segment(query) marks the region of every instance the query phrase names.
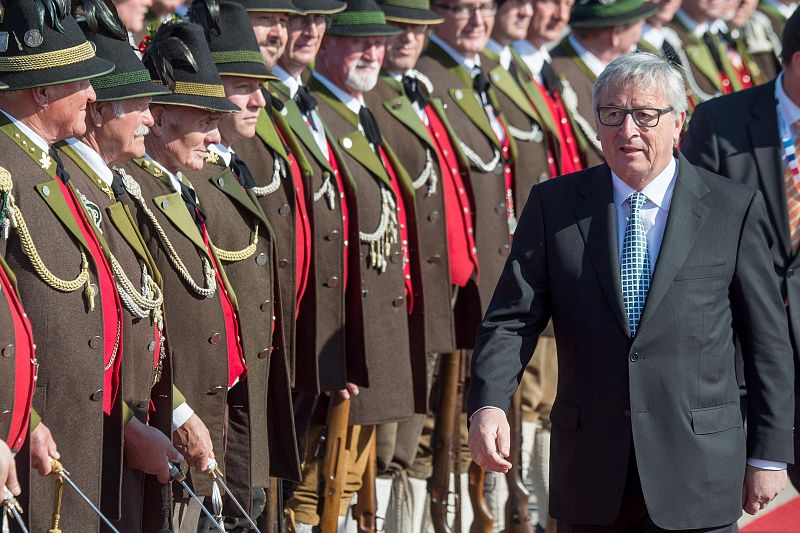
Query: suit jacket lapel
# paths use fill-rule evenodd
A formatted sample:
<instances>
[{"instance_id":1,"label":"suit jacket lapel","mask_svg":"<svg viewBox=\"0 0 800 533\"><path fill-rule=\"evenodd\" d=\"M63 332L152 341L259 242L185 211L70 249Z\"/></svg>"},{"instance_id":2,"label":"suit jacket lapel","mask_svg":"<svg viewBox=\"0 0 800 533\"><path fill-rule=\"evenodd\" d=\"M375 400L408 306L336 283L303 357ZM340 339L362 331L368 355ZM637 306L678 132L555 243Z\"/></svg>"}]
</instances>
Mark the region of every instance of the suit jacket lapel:
<instances>
[{"instance_id":1,"label":"suit jacket lapel","mask_svg":"<svg viewBox=\"0 0 800 533\"><path fill-rule=\"evenodd\" d=\"M683 156L679 156L679 169L671 202L667 221L657 262L654 269L652 280L639 324L639 331L643 329L651 318L692 248L709 210L707 206L702 203L701 198L710 191L708 187L701 181L694 168Z\"/></svg>"},{"instance_id":2,"label":"suit jacket lapel","mask_svg":"<svg viewBox=\"0 0 800 533\"><path fill-rule=\"evenodd\" d=\"M88 246L80 229L71 212L59 186L55 178L38 184L34 187L41 197L61 222L87 251L89 250Z\"/></svg>"},{"instance_id":3,"label":"suit jacket lapel","mask_svg":"<svg viewBox=\"0 0 800 533\"><path fill-rule=\"evenodd\" d=\"M783 155L781 151L780 136L775 103L773 81L758 89L760 96L755 100L751 113L751 119L747 125L754 156L761 184L773 226L776 230L780 245L786 256L791 256L791 244L788 223L788 213L784 175Z\"/></svg>"},{"instance_id":4,"label":"suit jacket lapel","mask_svg":"<svg viewBox=\"0 0 800 533\"><path fill-rule=\"evenodd\" d=\"M594 175L578 185L575 212L579 228L588 250L598 278L616 318L625 332L630 335L629 327L622 298L617 231L616 210L613 198L613 192L609 167L604 164L596 169Z\"/></svg>"},{"instance_id":5,"label":"suit jacket lapel","mask_svg":"<svg viewBox=\"0 0 800 533\"><path fill-rule=\"evenodd\" d=\"M180 194L176 192L163 195L154 197L152 201L156 206L173 224L182 233L194 243L196 247L203 251L204 254L209 255L202 237L194 221L188 211Z\"/></svg>"},{"instance_id":6,"label":"suit jacket lapel","mask_svg":"<svg viewBox=\"0 0 800 533\"><path fill-rule=\"evenodd\" d=\"M306 124L296 103L292 100L287 100L284 104L287 110L286 121L296 136L303 144L307 152L311 153L321 167L329 171L332 171L326 155L322 153L313 135Z\"/></svg>"},{"instance_id":7,"label":"suit jacket lapel","mask_svg":"<svg viewBox=\"0 0 800 533\"><path fill-rule=\"evenodd\" d=\"M453 100L479 129L485 134L489 141L499 148L498 141L495 133L491 126L485 111L475 96L472 88L453 88L448 91Z\"/></svg>"},{"instance_id":8,"label":"suit jacket lapel","mask_svg":"<svg viewBox=\"0 0 800 533\"><path fill-rule=\"evenodd\" d=\"M262 109L258 117L256 127L256 133L261 140L271 149L285 159L288 158L282 142L268 113L268 110Z\"/></svg>"},{"instance_id":9,"label":"suit jacket lapel","mask_svg":"<svg viewBox=\"0 0 800 533\"><path fill-rule=\"evenodd\" d=\"M392 116L409 129L431 148L436 150L425 127L413 107L410 101L404 96L398 96L398 97L382 103L386 109Z\"/></svg>"},{"instance_id":10,"label":"suit jacket lapel","mask_svg":"<svg viewBox=\"0 0 800 533\"><path fill-rule=\"evenodd\" d=\"M552 134L558 135L557 127L553 119L548 106L539 90L535 85L532 79L532 73L517 52L512 47L512 57L521 75L521 81L522 88L541 120L542 125Z\"/></svg>"},{"instance_id":11,"label":"suit jacket lapel","mask_svg":"<svg viewBox=\"0 0 800 533\"><path fill-rule=\"evenodd\" d=\"M269 223L263 211L253 203L250 197L232 173L229 168L220 168L220 172L213 177L209 178L209 182L223 193L258 219L265 227L269 227Z\"/></svg>"}]
</instances>

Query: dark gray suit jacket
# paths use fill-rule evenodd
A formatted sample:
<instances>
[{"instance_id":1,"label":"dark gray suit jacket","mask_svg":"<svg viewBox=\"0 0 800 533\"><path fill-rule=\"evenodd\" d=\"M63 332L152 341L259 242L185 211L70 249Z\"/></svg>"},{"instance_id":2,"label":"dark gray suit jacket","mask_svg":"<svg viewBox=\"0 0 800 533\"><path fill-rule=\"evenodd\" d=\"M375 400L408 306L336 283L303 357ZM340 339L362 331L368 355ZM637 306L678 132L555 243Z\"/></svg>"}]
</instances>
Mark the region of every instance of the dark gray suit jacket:
<instances>
[{"instance_id":1,"label":"dark gray suit jacket","mask_svg":"<svg viewBox=\"0 0 800 533\"><path fill-rule=\"evenodd\" d=\"M664 529L696 529L731 524L741 515L741 495L746 457L792 462L792 360L782 303L771 263L769 226L761 195L696 167L679 156L679 170L661 248L636 338L631 338L621 297L616 218L609 167L604 164L534 186L515 236L512 252L477 336L468 401L470 414L483 405L506 409L540 334L552 316L558 349L559 383L552 414L551 473L551 514L560 521L585 524L611 524L620 509L631 447L635 448L636 462L648 510L654 523ZM735 368L734 333L741 340L747 378L750 384L747 434L743 427Z\"/></svg>"}]
</instances>

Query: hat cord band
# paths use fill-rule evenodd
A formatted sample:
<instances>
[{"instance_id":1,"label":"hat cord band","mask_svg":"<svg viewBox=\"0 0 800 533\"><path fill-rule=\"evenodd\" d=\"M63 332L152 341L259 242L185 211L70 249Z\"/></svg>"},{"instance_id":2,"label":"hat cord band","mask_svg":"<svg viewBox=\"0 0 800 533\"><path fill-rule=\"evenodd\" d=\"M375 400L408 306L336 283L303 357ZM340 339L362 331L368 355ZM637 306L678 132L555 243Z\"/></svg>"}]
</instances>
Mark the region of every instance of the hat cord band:
<instances>
[{"instance_id":1,"label":"hat cord band","mask_svg":"<svg viewBox=\"0 0 800 533\"><path fill-rule=\"evenodd\" d=\"M365 11L357 12L353 12L343 12L333 15L333 22L332 27L346 25L361 25L376 24L381 25L385 24L384 12L380 11L375 12L371 11Z\"/></svg>"},{"instance_id":2,"label":"hat cord band","mask_svg":"<svg viewBox=\"0 0 800 533\"><path fill-rule=\"evenodd\" d=\"M148 70L144 69L130 72L122 72L91 79L92 86L96 89L105 89L134 84L152 81Z\"/></svg>"},{"instance_id":3,"label":"hat cord band","mask_svg":"<svg viewBox=\"0 0 800 533\"><path fill-rule=\"evenodd\" d=\"M225 98L224 86L220 85L208 84L192 82L176 81L173 93L178 94L196 96L201 96L219 98ZM159 81L158 83L164 83Z\"/></svg>"},{"instance_id":4,"label":"hat cord band","mask_svg":"<svg viewBox=\"0 0 800 533\"><path fill-rule=\"evenodd\" d=\"M264 59L261 53L257 51L243 50L235 50L231 51L224 51L212 52L212 58L215 64L237 63L242 62L264 64Z\"/></svg>"},{"instance_id":5,"label":"hat cord band","mask_svg":"<svg viewBox=\"0 0 800 533\"><path fill-rule=\"evenodd\" d=\"M20 56L0 57L0 72L14 72L40 70L65 66L88 60L95 57L94 47L87 41L76 46L61 50L57 50L36 54L32 54Z\"/></svg>"}]
</instances>

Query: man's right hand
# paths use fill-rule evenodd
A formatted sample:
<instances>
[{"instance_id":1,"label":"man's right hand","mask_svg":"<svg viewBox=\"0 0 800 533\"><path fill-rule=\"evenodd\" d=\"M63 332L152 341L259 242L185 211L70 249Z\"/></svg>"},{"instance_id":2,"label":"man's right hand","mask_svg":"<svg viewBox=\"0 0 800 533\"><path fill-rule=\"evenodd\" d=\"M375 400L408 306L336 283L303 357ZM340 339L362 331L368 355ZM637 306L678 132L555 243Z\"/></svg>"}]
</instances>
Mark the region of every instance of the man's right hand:
<instances>
[{"instance_id":1,"label":"man's right hand","mask_svg":"<svg viewBox=\"0 0 800 533\"><path fill-rule=\"evenodd\" d=\"M471 419L469 432L468 443L473 461L486 470L496 472L506 473L513 465L506 459L510 454L510 428L505 414L502 410L495 408L485 408L474 413Z\"/></svg>"},{"instance_id":2,"label":"man's right hand","mask_svg":"<svg viewBox=\"0 0 800 533\"><path fill-rule=\"evenodd\" d=\"M213 446L208 429L196 414L192 414L192 416L173 433L173 443L175 447L184 457L189 466L193 467L197 470L203 472L207 470L209 460L214 458Z\"/></svg>"},{"instance_id":3,"label":"man's right hand","mask_svg":"<svg viewBox=\"0 0 800 533\"><path fill-rule=\"evenodd\" d=\"M30 435L30 445L31 467L38 472L42 477L50 474L52 470L51 459L60 459L60 455L57 450L57 446L52 436L50 431L43 422L40 422L36 428Z\"/></svg>"},{"instance_id":4,"label":"man's right hand","mask_svg":"<svg viewBox=\"0 0 800 533\"><path fill-rule=\"evenodd\" d=\"M349 382L346 383L346 388L338 391L337 392L342 400L349 400L353 398L359 394L359 388L356 384Z\"/></svg>"},{"instance_id":5,"label":"man's right hand","mask_svg":"<svg viewBox=\"0 0 800 533\"><path fill-rule=\"evenodd\" d=\"M124 436L125 462L132 468L152 475L156 475L160 483L165 484L169 482L170 476L168 462L183 463L183 457L172 445L169 438L156 428L145 424L133 417L125 426Z\"/></svg>"},{"instance_id":6,"label":"man's right hand","mask_svg":"<svg viewBox=\"0 0 800 533\"><path fill-rule=\"evenodd\" d=\"M7 487L15 497L21 493L21 489L17 478L15 461L13 456L5 441L0 440L0 487ZM0 500L4 500L4 496L0 496Z\"/></svg>"}]
</instances>

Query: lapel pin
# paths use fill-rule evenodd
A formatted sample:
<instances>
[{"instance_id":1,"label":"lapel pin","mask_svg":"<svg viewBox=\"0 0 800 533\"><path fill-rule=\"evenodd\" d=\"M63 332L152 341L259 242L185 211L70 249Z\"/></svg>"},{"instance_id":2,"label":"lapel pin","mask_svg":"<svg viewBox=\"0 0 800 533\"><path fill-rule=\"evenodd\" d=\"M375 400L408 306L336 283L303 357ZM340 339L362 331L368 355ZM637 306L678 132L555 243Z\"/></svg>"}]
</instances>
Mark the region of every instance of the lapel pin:
<instances>
[{"instance_id":1,"label":"lapel pin","mask_svg":"<svg viewBox=\"0 0 800 533\"><path fill-rule=\"evenodd\" d=\"M24 35L23 39L26 45L31 48L35 48L41 46L43 42L43 37L41 33L38 29L29 29Z\"/></svg>"}]
</instances>

